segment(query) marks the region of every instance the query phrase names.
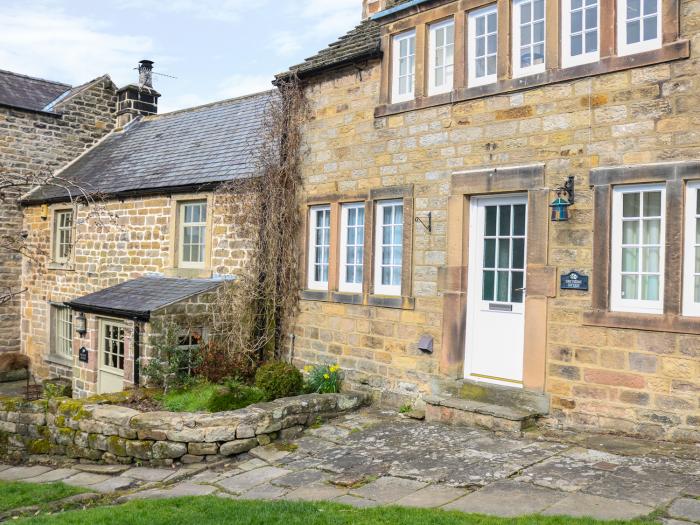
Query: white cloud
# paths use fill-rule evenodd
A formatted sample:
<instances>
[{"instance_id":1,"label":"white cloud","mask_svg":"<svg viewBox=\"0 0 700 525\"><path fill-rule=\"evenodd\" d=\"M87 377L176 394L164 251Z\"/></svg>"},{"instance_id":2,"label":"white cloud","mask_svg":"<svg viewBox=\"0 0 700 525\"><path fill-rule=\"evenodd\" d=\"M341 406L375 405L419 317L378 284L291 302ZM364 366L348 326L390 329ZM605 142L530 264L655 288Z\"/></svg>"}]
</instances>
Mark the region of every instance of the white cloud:
<instances>
[{"instance_id":1,"label":"white cloud","mask_svg":"<svg viewBox=\"0 0 700 525\"><path fill-rule=\"evenodd\" d=\"M197 106L230 98L233 98L272 89L272 77L264 75L250 75L236 74L225 78L218 84L216 89L207 97L194 93L189 93L173 96L163 96L159 102L159 113L165 113L179 109Z\"/></svg>"},{"instance_id":2,"label":"white cloud","mask_svg":"<svg viewBox=\"0 0 700 525\"><path fill-rule=\"evenodd\" d=\"M183 15L190 15L197 19L218 21L227 23L238 21L249 12L259 9L266 4L268 0L169 0L152 2L144 5L143 0L113 0L114 7L122 9L135 9L142 10L146 8L150 13L155 11Z\"/></svg>"},{"instance_id":3,"label":"white cloud","mask_svg":"<svg viewBox=\"0 0 700 525\"><path fill-rule=\"evenodd\" d=\"M146 36L125 34L121 31L112 32L100 21L82 17L68 16L60 9L51 4L29 2L12 6L4 6L0 14L0 68L74 84L78 84L109 72L117 84L123 84L134 80L135 74L132 70L140 59L153 48L152 40Z\"/></svg>"}]
</instances>

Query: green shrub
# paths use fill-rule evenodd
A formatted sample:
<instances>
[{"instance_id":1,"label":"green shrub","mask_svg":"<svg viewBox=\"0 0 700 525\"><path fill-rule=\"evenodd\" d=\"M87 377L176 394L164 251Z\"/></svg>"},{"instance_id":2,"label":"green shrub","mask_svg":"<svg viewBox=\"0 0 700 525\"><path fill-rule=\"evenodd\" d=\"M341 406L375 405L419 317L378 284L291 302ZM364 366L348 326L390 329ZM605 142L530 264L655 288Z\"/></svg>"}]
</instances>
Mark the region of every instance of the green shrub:
<instances>
[{"instance_id":1,"label":"green shrub","mask_svg":"<svg viewBox=\"0 0 700 525\"><path fill-rule=\"evenodd\" d=\"M283 362L270 362L260 367L257 371L255 377L255 385L264 392L268 401L284 397L294 396L302 393L304 383L302 374L297 368L290 364Z\"/></svg>"},{"instance_id":2,"label":"green shrub","mask_svg":"<svg viewBox=\"0 0 700 525\"><path fill-rule=\"evenodd\" d=\"M318 365L314 366L308 366L304 368L308 375L306 385L306 391L313 393L336 393L340 392L342 382L342 378L340 373L340 369L338 365Z\"/></svg>"},{"instance_id":3,"label":"green shrub","mask_svg":"<svg viewBox=\"0 0 700 525\"><path fill-rule=\"evenodd\" d=\"M245 385L235 380L228 380L225 385L221 387L212 394L207 405L208 410L212 412L217 412L235 410L246 407L252 404L265 400L266 397L265 392L258 388Z\"/></svg>"}]
</instances>

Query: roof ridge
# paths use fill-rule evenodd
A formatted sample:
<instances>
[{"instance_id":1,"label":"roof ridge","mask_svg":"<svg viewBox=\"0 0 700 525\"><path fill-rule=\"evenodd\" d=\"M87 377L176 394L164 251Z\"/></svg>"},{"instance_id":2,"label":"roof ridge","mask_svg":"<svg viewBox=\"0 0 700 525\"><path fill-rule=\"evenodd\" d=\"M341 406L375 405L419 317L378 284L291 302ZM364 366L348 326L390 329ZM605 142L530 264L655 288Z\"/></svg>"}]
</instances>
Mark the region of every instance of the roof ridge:
<instances>
[{"instance_id":1,"label":"roof ridge","mask_svg":"<svg viewBox=\"0 0 700 525\"><path fill-rule=\"evenodd\" d=\"M69 84L63 82L55 81L37 77L35 77L7 70L0 69L0 73L7 74L22 78L48 83L60 86L65 86L69 89L73 87Z\"/></svg>"},{"instance_id":2,"label":"roof ridge","mask_svg":"<svg viewBox=\"0 0 700 525\"><path fill-rule=\"evenodd\" d=\"M195 111L215 106L228 104L246 99L273 93L277 91L276 89L272 88L272 89L230 98L181 109L159 114L146 116L142 121L146 122L156 120L163 117L169 116L192 111Z\"/></svg>"}]
</instances>

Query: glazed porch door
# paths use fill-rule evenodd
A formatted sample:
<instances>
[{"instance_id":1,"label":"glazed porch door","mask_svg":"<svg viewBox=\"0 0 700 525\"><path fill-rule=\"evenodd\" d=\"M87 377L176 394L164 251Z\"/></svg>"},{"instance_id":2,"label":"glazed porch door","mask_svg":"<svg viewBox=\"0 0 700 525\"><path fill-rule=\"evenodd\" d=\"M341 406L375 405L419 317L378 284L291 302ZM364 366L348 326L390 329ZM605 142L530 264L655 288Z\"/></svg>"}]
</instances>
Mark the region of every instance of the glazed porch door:
<instances>
[{"instance_id":1,"label":"glazed porch door","mask_svg":"<svg viewBox=\"0 0 700 525\"><path fill-rule=\"evenodd\" d=\"M472 198L470 214L468 298L465 367L465 378L517 387L522 387L523 374L525 281L526 263L527 195L521 195Z\"/></svg>"},{"instance_id":2,"label":"glazed porch door","mask_svg":"<svg viewBox=\"0 0 700 525\"><path fill-rule=\"evenodd\" d=\"M109 393L122 391L123 387L125 360L125 326L121 323L114 320L102 319L99 322L99 357L98 380L98 394Z\"/></svg>"}]
</instances>

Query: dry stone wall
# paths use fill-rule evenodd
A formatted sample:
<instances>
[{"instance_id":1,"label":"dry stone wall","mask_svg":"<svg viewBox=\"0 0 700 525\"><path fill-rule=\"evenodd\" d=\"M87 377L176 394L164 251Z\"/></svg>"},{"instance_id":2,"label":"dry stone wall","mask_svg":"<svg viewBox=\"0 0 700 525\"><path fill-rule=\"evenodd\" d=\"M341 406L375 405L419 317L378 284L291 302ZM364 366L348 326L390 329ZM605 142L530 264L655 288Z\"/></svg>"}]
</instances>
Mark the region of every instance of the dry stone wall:
<instances>
[{"instance_id":1,"label":"dry stone wall","mask_svg":"<svg viewBox=\"0 0 700 525\"><path fill-rule=\"evenodd\" d=\"M311 394L256 404L236 411L213 413L142 412L125 407L62 399L25 402L18 400L0 400L0 459L7 461L19 461L31 456L64 456L108 463L125 463L140 462L155 465L169 465L175 462L194 463L243 453L259 445L266 445L277 439L285 439L298 435L304 427L358 408L368 401L368 397L363 394Z\"/></svg>"}]
</instances>

